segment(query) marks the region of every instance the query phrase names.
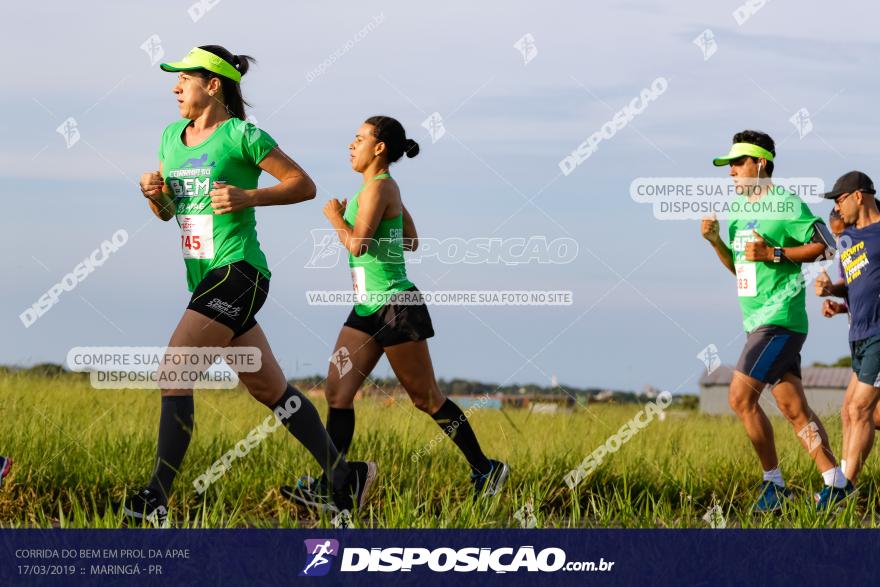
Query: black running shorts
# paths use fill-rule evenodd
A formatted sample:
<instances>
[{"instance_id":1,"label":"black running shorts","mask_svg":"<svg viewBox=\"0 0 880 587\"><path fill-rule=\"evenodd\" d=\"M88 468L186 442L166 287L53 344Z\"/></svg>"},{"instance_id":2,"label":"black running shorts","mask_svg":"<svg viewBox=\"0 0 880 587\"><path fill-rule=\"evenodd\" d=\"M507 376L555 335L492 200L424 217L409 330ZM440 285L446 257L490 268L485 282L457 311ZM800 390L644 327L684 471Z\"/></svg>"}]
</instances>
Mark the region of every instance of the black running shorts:
<instances>
[{"instance_id":1,"label":"black running shorts","mask_svg":"<svg viewBox=\"0 0 880 587\"><path fill-rule=\"evenodd\" d=\"M255 316L267 298L270 280L247 262L242 260L211 270L202 280L193 292L188 308L212 319L232 329L235 338L257 325Z\"/></svg>"},{"instance_id":2,"label":"black running shorts","mask_svg":"<svg viewBox=\"0 0 880 587\"><path fill-rule=\"evenodd\" d=\"M386 304L373 314L366 316L359 316L354 308L343 325L368 334L383 348L407 342L423 340L435 336L430 316L425 303L413 304L395 304L395 298L393 295ZM419 292L414 286L405 292Z\"/></svg>"}]
</instances>

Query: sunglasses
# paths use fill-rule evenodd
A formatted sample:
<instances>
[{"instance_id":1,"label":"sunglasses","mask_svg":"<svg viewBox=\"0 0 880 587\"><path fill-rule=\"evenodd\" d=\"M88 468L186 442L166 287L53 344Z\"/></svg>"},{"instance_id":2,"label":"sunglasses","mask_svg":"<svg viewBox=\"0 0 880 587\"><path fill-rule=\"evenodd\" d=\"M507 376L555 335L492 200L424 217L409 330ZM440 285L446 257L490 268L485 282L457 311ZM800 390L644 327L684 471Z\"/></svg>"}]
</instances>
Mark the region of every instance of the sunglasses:
<instances>
[{"instance_id":1,"label":"sunglasses","mask_svg":"<svg viewBox=\"0 0 880 587\"><path fill-rule=\"evenodd\" d=\"M839 206L842 201L843 201L848 197L852 195L852 191L848 193L842 194L834 199L835 204Z\"/></svg>"}]
</instances>

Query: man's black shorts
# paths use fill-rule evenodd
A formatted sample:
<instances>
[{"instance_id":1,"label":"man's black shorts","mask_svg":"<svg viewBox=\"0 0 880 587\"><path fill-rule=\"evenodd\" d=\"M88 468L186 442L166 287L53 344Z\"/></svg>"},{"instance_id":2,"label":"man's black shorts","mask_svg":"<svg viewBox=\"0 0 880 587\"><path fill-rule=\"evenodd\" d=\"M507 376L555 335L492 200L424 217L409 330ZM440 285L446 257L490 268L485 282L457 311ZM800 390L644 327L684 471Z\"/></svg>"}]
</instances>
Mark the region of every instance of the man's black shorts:
<instances>
[{"instance_id":1,"label":"man's black shorts","mask_svg":"<svg viewBox=\"0 0 880 587\"><path fill-rule=\"evenodd\" d=\"M765 383L776 384L787 372L801 378L801 359L800 352L806 339L806 334L795 332L779 326L770 325L760 327L747 334L747 341L736 366L736 370Z\"/></svg>"},{"instance_id":2,"label":"man's black shorts","mask_svg":"<svg viewBox=\"0 0 880 587\"><path fill-rule=\"evenodd\" d=\"M434 336L431 319L425 304L395 304L395 299L393 295L387 304L371 315L365 316L359 316L354 308L343 325L368 334L383 348L407 342L423 340ZM417 288L414 286L405 292L418 292Z\"/></svg>"},{"instance_id":3,"label":"man's black shorts","mask_svg":"<svg viewBox=\"0 0 880 587\"><path fill-rule=\"evenodd\" d=\"M255 316L267 298L270 280L247 262L242 260L211 270L202 280L193 292L188 308L206 316L232 329L235 338L249 330L257 324Z\"/></svg>"}]
</instances>

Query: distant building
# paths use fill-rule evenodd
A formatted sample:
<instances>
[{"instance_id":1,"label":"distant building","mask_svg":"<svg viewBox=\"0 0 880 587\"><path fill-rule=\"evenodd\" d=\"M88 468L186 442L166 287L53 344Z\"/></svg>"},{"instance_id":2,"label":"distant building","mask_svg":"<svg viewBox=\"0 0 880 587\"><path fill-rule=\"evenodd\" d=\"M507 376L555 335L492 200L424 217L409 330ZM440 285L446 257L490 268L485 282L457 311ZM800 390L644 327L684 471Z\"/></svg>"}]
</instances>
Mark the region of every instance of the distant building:
<instances>
[{"instance_id":1,"label":"distant building","mask_svg":"<svg viewBox=\"0 0 880 587\"><path fill-rule=\"evenodd\" d=\"M503 408L517 408L532 409L532 405L539 404L545 405L550 404L558 405L561 408L573 408L576 404L576 398L568 394L543 394L531 393L533 394L521 395L504 394L502 397ZM538 410L548 410L549 408L543 407Z\"/></svg>"},{"instance_id":2,"label":"distant building","mask_svg":"<svg viewBox=\"0 0 880 587\"><path fill-rule=\"evenodd\" d=\"M852 371L849 367L836 368L828 367L802 367L802 377L806 398L811 408L819 415L838 413L842 404L846 388L850 380ZM728 403L728 391L733 372L733 367L723 365L700 379L700 412L708 414L734 414ZM762 393L759 403L768 415L781 415L776 405L775 400L768 385Z\"/></svg>"},{"instance_id":3,"label":"distant building","mask_svg":"<svg viewBox=\"0 0 880 587\"><path fill-rule=\"evenodd\" d=\"M642 396L648 399L652 400L657 398L662 391L649 384L646 384L643 389Z\"/></svg>"},{"instance_id":4,"label":"distant building","mask_svg":"<svg viewBox=\"0 0 880 587\"><path fill-rule=\"evenodd\" d=\"M591 401L596 402L603 402L608 401L612 399L614 394L611 390L604 390L594 395Z\"/></svg>"},{"instance_id":5,"label":"distant building","mask_svg":"<svg viewBox=\"0 0 880 587\"><path fill-rule=\"evenodd\" d=\"M540 413L549 414L558 413L560 405L556 403L540 402L532 402L530 408L532 413Z\"/></svg>"}]
</instances>

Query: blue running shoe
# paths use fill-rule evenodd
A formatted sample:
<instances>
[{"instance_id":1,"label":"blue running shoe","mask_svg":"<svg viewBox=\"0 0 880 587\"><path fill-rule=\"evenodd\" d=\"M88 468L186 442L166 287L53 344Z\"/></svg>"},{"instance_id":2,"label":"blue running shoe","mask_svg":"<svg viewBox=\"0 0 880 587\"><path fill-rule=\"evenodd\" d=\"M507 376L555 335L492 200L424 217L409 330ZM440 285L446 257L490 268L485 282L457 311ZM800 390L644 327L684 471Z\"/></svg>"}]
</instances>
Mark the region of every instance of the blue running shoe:
<instances>
[{"instance_id":1,"label":"blue running shoe","mask_svg":"<svg viewBox=\"0 0 880 587\"><path fill-rule=\"evenodd\" d=\"M792 498L791 491L787 488L777 485L771 481L763 481L761 488L761 494L753 509L753 513L769 513L779 511L783 506L785 501L790 501Z\"/></svg>"},{"instance_id":2,"label":"blue running shoe","mask_svg":"<svg viewBox=\"0 0 880 587\"><path fill-rule=\"evenodd\" d=\"M847 485L843 488L836 488L828 485L824 486L820 493L816 495L816 512L822 512L829 511L837 506L842 505L844 501L855 493L855 488L851 481L847 480Z\"/></svg>"},{"instance_id":3,"label":"blue running shoe","mask_svg":"<svg viewBox=\"0 0 880 587\"><path fill-rule=\"evenodd\" d=\"M372 462L349 461L350 473L344 487L334 490L326 481L322 483L320 478L316 480L306 476L300 478L295 486L281 486L280 493L285 497L311 508L336 513L348 510L350 512L355 508L362 508L367 501L372 487L378 475L378 470L376 464Z\"/></svg>"},{"instance_id":4,"label":"blue running shoe","mask_svg":"<svg viewBox=\"0 0 880 587\"><path fill-rule=\"evenodd\" d=\"M307 506L323 509L332 502L326 476L322 474L317 480L308 475L304 475L299 478L295 486L282 486L280 490L283 496Z\"/></svg>"},{"instance_id":5,"label":"blue running shoe","mask_svg":"<svg viewBox=\"0 0 880 587\"><path fill-rule=\"evenodd\" d=\"M488 474L471 473L471 481L474 486L474 502L483 496L494 496L499 492L507 479L509 472L509 468L507 464L503 462L489 459L489 461L492 467Z\"/></svg>"}]
</instances>

